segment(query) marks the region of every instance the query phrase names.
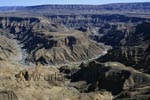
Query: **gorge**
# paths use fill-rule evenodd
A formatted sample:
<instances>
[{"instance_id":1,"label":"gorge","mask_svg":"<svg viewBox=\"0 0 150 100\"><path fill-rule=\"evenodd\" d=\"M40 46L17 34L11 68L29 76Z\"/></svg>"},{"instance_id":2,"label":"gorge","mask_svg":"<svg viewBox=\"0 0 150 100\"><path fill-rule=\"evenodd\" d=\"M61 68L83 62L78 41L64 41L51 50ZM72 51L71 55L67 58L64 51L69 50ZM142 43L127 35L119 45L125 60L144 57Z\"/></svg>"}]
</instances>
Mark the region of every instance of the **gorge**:
<instances>
[{"instance_id":1,"label":"gorge","mask_svg":"<svg viewBox=\"0 0 150 100\"><path fill-rule=\"evenodd\" d=\"M0 100L149 100L150 98L150 5L149 1L144 3L125 3L102 5L45 5L21 7L0 7L0 82ZM50 78L52 73L57 79L64 78L64 80L45 81L44 78ZM42 77L43 79L37 78Z\"/></svg>"}]
</instances>

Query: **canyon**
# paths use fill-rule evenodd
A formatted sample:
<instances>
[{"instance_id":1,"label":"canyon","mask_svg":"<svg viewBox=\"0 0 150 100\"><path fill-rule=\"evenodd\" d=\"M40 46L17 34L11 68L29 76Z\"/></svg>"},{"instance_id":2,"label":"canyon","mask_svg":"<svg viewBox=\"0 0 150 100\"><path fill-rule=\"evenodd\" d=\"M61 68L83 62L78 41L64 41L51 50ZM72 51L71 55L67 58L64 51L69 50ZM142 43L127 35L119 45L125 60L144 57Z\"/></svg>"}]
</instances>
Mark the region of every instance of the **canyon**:
<instances>
[{"instance_id":1,"label":"canyon","mask_svg":"<svg viewBox=\"0 0 150 100\"><path fill-rule=\"evenodd\" d=\"M149 100L150 98L150 31L150 5L149 1L144 3L134 3L99 5L44 5L24 7L0 7L0 81L0 100ZM52 73L58 80L45 80L45 78L50 78ZM61 80L62 77L65 80ZM43 79L38 78L39 76Z\"/></svg>"},{"instance_id":2,"label":"canyon","mask_svg":"<svg viewBox=\"0 0 150 100\"><path fill-rule=\"evenodd\" d=\"M21 49L25 49L26 55L28 57L26 57L24 62L33 62L31 63L39 62L43 64L61 64L71 62L75 62L83 60L87 60L87 59L95 57L97 55L101 54L105 49L104 45L99 45L96 43L88 39L85 33L78 31L72 30L68 30L62 26L55 24L51 23L49 20L41 18L29 18L5 17L1 17L0 25L2 30L8 32L7 37L13 38L17 41L19 41L18 45L22 45ZM16 51L15 50L11 52L12 54Z\"/></svg>"}]
</instances>

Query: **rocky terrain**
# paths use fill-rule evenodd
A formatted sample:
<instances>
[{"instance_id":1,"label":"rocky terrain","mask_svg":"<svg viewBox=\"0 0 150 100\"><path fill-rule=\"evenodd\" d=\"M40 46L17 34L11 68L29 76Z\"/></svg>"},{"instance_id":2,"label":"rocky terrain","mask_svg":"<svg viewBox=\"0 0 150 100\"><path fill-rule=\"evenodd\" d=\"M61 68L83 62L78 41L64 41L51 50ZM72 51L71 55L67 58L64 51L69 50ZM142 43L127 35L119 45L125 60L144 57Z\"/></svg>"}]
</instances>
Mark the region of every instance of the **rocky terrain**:
<instances>
[{"instance_id":1,"label":"rocky terrain","mask_svg":"<svg viewBox=\"0 0 150 100\"><path fill-rule=\"evenodd\" d=\"M84 93L80 93L77 89L72 86L69 86L69 80L64 78L63 74L59 73L59 70L55 67L43 67L41 66L24 68L23 65L18 64L14 63L5 62L1 62L0 65L1 70L0 71L0 81L1 79L0 86L0 100L64 100L85 100L83 99L92 100L97 100L95 99L102 100L109 99L113 97L110 93L106 91L104 92L100 92L94 93L96 92Z\"/></svg>"},{"instance_id":2,"label":"rocky terrain","mask_svg":"<svg viewBox=\"0 0 150 100\"><path fill-rule=\"evenodd\" d=\"M11 58L12 57L16 56L17 54L17 50L14 45L12 40L7 38L3 36L1 36L0 39L0 60L7 60Z\"/></svg>"},{"instance_id":3,"label":"rocky terrain","mask_svg":"<svg viewBox=\"0 0 150 100\"><path fill-rule=\"evenodd\" d=\"M115 4L101 5L47 5L24 7L0 7L0 100L149 100L150 98L150 33L150 5L149 1L144 3Z\"/></svg>"},{"instance_id":4,"label":"rocky terrain","mask_svg":"<svg viewBox=\"0 0 150 100\"><path fill-rule=\"evenodd\" d=\"M149 61L150 61L149 57L150 51L149 52L150 40L150 34L149 36L150 30L149 32L150 23L144 22L143 23L124 29L127 31L121 32L124 34L120 34L119 31L117 35L116 35L112 33L109 33L100 39L100 41L105 41L106 45L107 44L113 45L114 49L107 54L107 55L102 58L100 58L100 61L108 61L106 60L113 61L118 61L127 65L133 66L137 69L143 71L147 73L150 73ZM119 37L121 38L118 38ZM111 42L112 41L114 42Z\"/></svg>"},{"instance_id":5,"label":"rocky terrain","mask_svg":"<svg viewBox=\"0 0 150 100\"><path fill-rule=\"evenodd\" d=\"M46 19L42 18L28 18L8 17L1 17L0 24L2 30L7 33L6 37L16 38L14 40L19 41L19 45L23 45L21 49L25 49L26 53L26 55L25 62L30 63L40 62L43 64L62 64L72 62L76 62L93 58L98 55L100 55L105 51L105 47L94 42L88 39L85 33L78 31L72 30L68 30L63 26L56 24L53 23ZM10 45L12 44L8 44L8 46ZM14 47L16 46L11 46Z\"/></svg>"},{"instance_id":6,"label":"rocky terrain","mask_svg":"<svg viewBox=\"0 0 150 100\"><path fill-rule=\"evenodd\" d=\"M80 65L81 69L76 72L77 73L71 75L71 81L76 83L73 83L73 86L77 88L81 91L87 91L85 92L96 91L110 91L113 95L118 94L113 98L117 99L124 95L129 95L124 97L126 98L130 98L133 96L138 99L139 98L135 96L141 96L142 100L148 100L149 96L145 97L146 94L149 94L150 75L142 73L132 68L126 66L120 63L114 62L101 63L97 62L91 62L88 64L82 64ZM142 94L142 91L143 91L143 96L140 94ZM141 90L142 89L143 87L143 90ZM142 98L147 98L145 99ZM130 93L131 91L131 95Z\"/></svg>"},{"instance_id":7,"label":"rocky terrain","mask_svg":"<svg viewBox=\"0 0 150 100\"><path fill-rule=\"evenodd\" d=\"M103 62L112 61L117 61L127 65L127 66L131 66L143 72L150 73L149 70L149 44L150 40L149 35L149 23L150 19L146 17L145 18L137 17L133 17L126 15L112 14L114 15L106 14L100 15L79 15L81 16L75 15L55 15L45 16L47 17L54 22L64 24L67 28L72 29L76 29L80 31L85 32L87 33L89 38L97 42L101 42L112 46L113 48L107 55L99 59L99 61Z\"/></svg>"}]
</instances>

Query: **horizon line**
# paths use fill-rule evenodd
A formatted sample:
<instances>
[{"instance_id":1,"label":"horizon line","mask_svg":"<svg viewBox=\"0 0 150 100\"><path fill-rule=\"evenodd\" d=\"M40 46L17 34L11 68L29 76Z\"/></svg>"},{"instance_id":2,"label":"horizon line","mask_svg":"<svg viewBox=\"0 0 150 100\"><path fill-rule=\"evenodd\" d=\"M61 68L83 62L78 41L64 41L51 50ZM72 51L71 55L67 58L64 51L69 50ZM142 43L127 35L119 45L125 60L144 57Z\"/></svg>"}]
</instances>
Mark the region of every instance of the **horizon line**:
<instances>
[{"instance_id":1,"label":"horizon line","mask_svg":"<svg viewBox=\"0 0 150 100\"><path fill-rule=\"evenodd\" d=\"M104 5L117 4L126 4L139 3L150 3L150 2L145 2L141 1L143 2L123 2L109 3L95 4L81 4L83 3L79 4L74 3L76 4L67 3L69 4L65 3L67 4L39 4L35 5L37 4L33 5L14 5L10 6L12 5L8 6L0 6L1 7L25 7L38 6L42 6L55 5L61 5L59 6L67 5L65 6L69 5L67 6L72 5L79 5L92 6L99 6Z\"/></svg>"}]
</instances>

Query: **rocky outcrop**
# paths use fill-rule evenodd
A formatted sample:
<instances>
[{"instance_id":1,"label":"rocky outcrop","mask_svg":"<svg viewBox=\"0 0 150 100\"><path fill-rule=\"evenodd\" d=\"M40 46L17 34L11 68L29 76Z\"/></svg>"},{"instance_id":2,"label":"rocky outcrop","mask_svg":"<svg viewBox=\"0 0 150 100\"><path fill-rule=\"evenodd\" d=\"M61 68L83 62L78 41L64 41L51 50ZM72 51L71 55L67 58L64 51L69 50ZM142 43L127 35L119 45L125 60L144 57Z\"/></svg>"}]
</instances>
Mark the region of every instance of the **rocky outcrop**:
<instances>
[{"instance_id":1,"label":"rocky outcrop","mask_svg":"<svg viewBox=\"0 0 150 100\"><path fill-rule=\"evenodd\" d=\"M104 47L97 44L91 41L83 35L84 34L79 32L79 31L69 31L71 32L66 32L52 33L48 33L50 38L47 38L44 43L44 39L40 42L39 46L40 44L39 50L36 50L35 54L33 53L32 57L36 59L33 60L38 61L38 60L41 61L42 63L51 64L57 64L73 62L80 62L82 60L86 60L97 56L102 53L105 49Z\"/></svg>"},{"instance_id":2,"label":"rocky outcrop","mask_svg":"<svg viewBox=\"0 0 150 100\"><path fill-rule=\"evenodd\" d=\"M117 94L122 92L128 90L145 86L148 86L150 83L150 76L146 74L144 74L135 70L135 69L128 67L125 66L125 65L115 62L100 63L96 62L91 62L87 65L82 64L81 68L79 71L72 75L71 80L72 78L72 82L77 82L84 81L87 83L85 84L80 84L81 89L85 91L95 91L104 90L102 89L112 92L113 94Z\"/></svg>"}]
</instances>

